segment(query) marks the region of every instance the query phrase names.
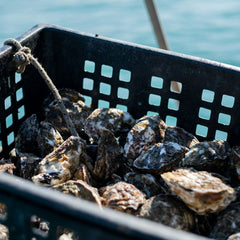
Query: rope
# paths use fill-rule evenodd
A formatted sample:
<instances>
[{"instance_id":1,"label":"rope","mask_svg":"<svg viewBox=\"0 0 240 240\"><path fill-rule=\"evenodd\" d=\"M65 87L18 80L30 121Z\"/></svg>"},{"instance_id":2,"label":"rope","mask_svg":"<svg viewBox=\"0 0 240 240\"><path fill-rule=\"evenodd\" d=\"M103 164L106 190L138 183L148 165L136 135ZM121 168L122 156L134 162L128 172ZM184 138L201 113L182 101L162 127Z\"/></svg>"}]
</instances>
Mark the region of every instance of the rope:
<instances>
[{"instance_id":1,"label":"rope","mask_svg":"<svg viewBox=\"0 0 240 240\"><path fill-rule=\"evenodd\" d=\"M16 71L19 73L23 73L24 72L27 65L31 64L37 69L39 73L42 77L49 88L52 92L58 104L63 115L65 121L70 131L72 136L78 136L78 134L67 111L65 107L61 97L57 89L50 78L47 73L41 65L37 60L31 53L31 49L27 47L23 47L17 40L13 39L7 39L4 43L4 45L9 45L15 47L17 51L16 52L13 56L13 60L15 61L17 69Z\"/></svg>"}]
</instances>

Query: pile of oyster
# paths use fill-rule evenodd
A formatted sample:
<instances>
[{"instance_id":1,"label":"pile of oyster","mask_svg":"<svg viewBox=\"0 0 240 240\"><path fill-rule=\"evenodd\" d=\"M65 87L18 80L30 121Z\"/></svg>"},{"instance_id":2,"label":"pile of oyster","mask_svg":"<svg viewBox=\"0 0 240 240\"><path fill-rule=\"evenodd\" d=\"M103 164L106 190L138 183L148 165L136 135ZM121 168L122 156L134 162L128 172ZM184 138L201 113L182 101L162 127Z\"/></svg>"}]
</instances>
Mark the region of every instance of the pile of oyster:
<instances>
[{"instance_id":1,"label":"pile of oyster","mask_svg":"<svg viewBox=\"0 0 240 240\"><path fill-rule=\"evenodd\" d=\"M94 202L104 211L103 206L107 207L166 225L176 229L187 231L217 239L230 239L232 235L240 232L240 193L240 146L230 147L226 141L219 140L199 142L197 138L190 133L179 127L167 127L159 115L145 116L139 119L135 119L127 112L114 108L103 108L93 109L85 104L84 97L79 93L70 89L63 89L59 91L79 136L71 136L57 103L51 95L44 101L42 118L34 114L25 120L20 127L15 140L15 149L10 152L9 159L1 159L0 171L14 174L31 181L36 184L50 187L57 191ZM38 219L32 222L44 231L49 231L47 224ZM59 235L59 239L65 239L65 235L71 239L78 239L70 232L63 232Z\"/></svg>"}]
</instances>

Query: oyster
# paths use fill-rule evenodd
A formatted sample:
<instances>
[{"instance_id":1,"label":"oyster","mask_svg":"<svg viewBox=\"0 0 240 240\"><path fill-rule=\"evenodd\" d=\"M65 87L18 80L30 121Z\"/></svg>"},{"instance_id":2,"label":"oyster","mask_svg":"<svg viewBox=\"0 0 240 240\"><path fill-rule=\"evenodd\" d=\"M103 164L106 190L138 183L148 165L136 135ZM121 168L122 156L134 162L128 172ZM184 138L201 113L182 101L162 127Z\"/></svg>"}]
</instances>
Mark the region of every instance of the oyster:
<instances>
[{"instance_id":1,"label":"oyster","mask_svg":"<svg viewBox=\"0 0 240 240\"><path fill-rule=\"evenodd\" d=\"M64 104L75 127L78 133L80 133L84 127L84 124L87 118L90 114L92 110L87 106L85 105L85 101L83 96L78 92L74 90L70 89L60 89L59 92L62 98ZM44 107L45 121L50 122L60 133L64 139L65 139L71 135L69 130L62 115L60 108L58 105L57 101L53 98L52 94L47 98L46 98L43 104Z\"/></svg>"},{"instance_id":2,"label":"oyster","mask_svg":"<svg viewBox=\"0 0 240 240\"><path fill-rule=\"evenodd\" d=\"M178 167L180 162L182 159L185 153L188 149L187 148L176 143L170 142L166 142L162 143L157 143L152 146L146 151L143 151L134 161L132 165L138 169L156 173L162 173L166 171L173 170L174 167Z\"/></svg>"},{"instance_id":3,"label":"oyster","mask_svg":"<svg viewBox=\"0 0 240 240\"><path fill-rule=\"evenodd\" d=\"M0 239L3 240L8 240L9 238L9 232L7 227L1 224L0 225Z\"/></svg>"},{"instance_id":4,"label":"oyster","mask_svg":"<svg viewBox=\"0 0 240 240\"><path fill-rule=\"evenodd\" d=\"M140 173L130 172L124 175L124 181L133 185L145 194L146 198L149 198L155 195L162 193L164 193L164 191L163 189L157 181L155 177L153 175L146 173L147 174Z\"/></svg>"},{"instance_id":5,"label":"oyster","mask_svg":"<svg viewBox=\"0 0 240 240\"><path fill-rule=\"evenodd\" d=\"M152 197L146 201L139 211L139 217L148 219L168 226L179 230L190 231L194 229L195 225L195 217L193 213L179 200L173 196L160 194Z\"/></svg>"},{"instance_id":6,"label":"oyster","mask_svg":"<svg viewBox=\"0 0 240 240\"><path fill-rule=\"evenodd\" d=\"M100 179L104 180L110 177L112 173L114 173L119 167L121 161L122 153L123 153L122 149L118 143L112 132L106 129L99 129L98 134L99 132L98 147L98 155L95 164L93 172L96 177Z\"/></svg>"},{"instance_id":7,"label":"oyster","mask_svg":"<svg viewBox=\"0 0 240 240\"><path fill-rule=\"evenodd\" d=\"M174 142L179 144L180 145L184 146L188 148L190 148L193 146L197 143L199 143L198 139L193 135L185 130L179 127L177 127L167 126L165 133L165 136L164 141Z\"/></svg>"},{"instance_id":8,"label":"oyster","mask_svg":"<svg viewBox=\"0 0 240 240\"><path fill-rule=\"evenodd\" d=\"M25 152L37 154L38 152L37 136L38 136L39 125L36 114L33 114L25 120L21 125L18 131L17 135L15 139L15 146L16 150L19 154L19 152L25 153Z\"/></svg>"},{"instance_id":9,"label":"oyster","mask_svg":"<svg viewBox=\"0 0 240 240\"><path fill-rule=\"evenodd\" d=\"M233 175L237 177L238 180L240 180L240 146L234 146L232 149L232 151L230 157L230 167L233 171Z\"/></svg>"},{"instance_id":10,"label":"oyster","mask_svg":"<svg viewBox=\"0 0 240 240\"><path fill-rule=\"evenodd\" d=\"M94 139L98 139L99 135L99 130L107 129L114 133L114 134L122 129L127 129L129 130L131 128L135 121L132 116L128 113L116 108L97 108L90 114L85 123L85 127L84 128L88 136Z\"/></svg>"},{"instance_id":11,"label":"oyster","mask_svg":"<svg viewBox=\"0 0 240 240\"><path fill-rule=\"evenodd\" d=\"M81 180L86 182L87 184L92 185L92 178L91 174L88 169L86 165L83 163L81 163L75 173L73 177L73 180Z\"/></svg>"},{"instance_id":12,"label":"oyster","mask_svg":"<svg viewBox=\"0 0 240 240\"><path fill-rule=\"evenodd\" d=\"M63 142L64 141L62 137L58 131L54 128L52 124L44 121L42 121L41 123L40 121L40 126L38 135L37 140L40 152L42 157L44 157L50 153L56 148L60 146Z\"/></svg>"},{"instance_id":13,"label":"oyster","mask_svg":"<svg viewBox=\"0 0 240 240\"><path fill-rule=\"evenodd\" d=\"M102 202L103 206L104 206L124 212L132 214L136 213L136 212L143 203L144 205L145 199L144 194L133 185L122 181L120 181L115 184L107 186L101 189L100 190L100 194L102 198Z\"/></svg>"},{"instance_id":14,"label":"oyster","mask_svg":"<svg viewBox=\"0 0 240 240\"><path fill-rule=\"evenodd\" d=\"M205 171L194 172L188 169L177 169L176 171L164 173L161 175L163 179L174 193L178 195L186 204L190 208L194 211L201 215L209 213L218 212L227 207L231 202L235 200L236 196L234 189L228 186L221 181L221 179L212 176L212 175Z\"/></svg>"},{"instance_id":15,"label":"oyster","mask_svg":"<svg viewBox=\"0 0 240 240\"><path fill-rule=\"evenodd\" d=\"M76 170L79 166L80 162L86 161L86 157L85 142L79 137L71 136L66 140L57 148L53 152L48 155L39 163L39 167L38 174L32 177L32 181L37 184L48 185L53 185L62 183L72 178Z\"/></svg>"},{"instance_id":16,"label":"oyster","mask_svg":"<svg viewBox=\"0 0 240 240\"><path fill-rule=\"evenodd\" d=\"M11 175L13 175L14 172L16 168L14 164L10 162L12 161L5 159L1 159L0 162L0 173L4 173L3 172L7 173Z\"/></svg>"},{"instance_id":17,"label":"oyster","mask_svg":"<svg viewBox=\"0 0 240 240\"><path fill-rule=\"evenodd\" d=\"M136 159L141 153L144 149L148 149L149 147L150 146L158 142L162 142L164 138L166 126L163 120L161 120L160 116L156 115L152 115L154 116L145 116L136 121L136 123L129 132L127 136L125 145L124 146L124 156L131 159Z\"/></svg>"},{"instance_id":18,"label":"oyster","mask_svg":"<svg viewBox=\"0 0 240 240\"><path fill-rule=\"evenodd\" d=\"M240 211L240 202L235 202L237 203L232 204L218 215L214 225L210 234L210 237L216 239L226 239L231 236L230 235L240 232L240 217L239 219Z\"/></svg>"},{"instance_id":19,"label":"oyster","mask_svg":"<svg viewBox=\"0 0 240 240\"><path fill-rule=\"evenodd\" d=\"M216 141L215 139L215 141L205 142L201 142L197 144L194 145L185 155L185 156L182 161L182 166L195 168L197 170L211 171L216 172L214 171L220 172L225 171L228 163L227 158L228 158L230 154L230 150L231 150L227 142L220 140Z\"/></svg>"},{"instance_id":20,"label":"oyster","mask_svg":"<svg viewBox=\"0 0 240 240\"><path fill-rule=\"evenodd\" d=\"M227 240L240 240L240 232L233 234L228 237Z\"/></svg>"},{"instance_id":21,"label":"oyster","mask_svg":"<svg viewBox=\"0 0 240 240\"><path fill-rule=\"evenodd\" d=\"M98 193L98 189L91 186L85 182L81 180L68 180L70 181L53 186L53 189L55 189L62 192L62 193L67 194L96 203L97 205L101 207L101 199Z\"/></svg>"}]
</instances>

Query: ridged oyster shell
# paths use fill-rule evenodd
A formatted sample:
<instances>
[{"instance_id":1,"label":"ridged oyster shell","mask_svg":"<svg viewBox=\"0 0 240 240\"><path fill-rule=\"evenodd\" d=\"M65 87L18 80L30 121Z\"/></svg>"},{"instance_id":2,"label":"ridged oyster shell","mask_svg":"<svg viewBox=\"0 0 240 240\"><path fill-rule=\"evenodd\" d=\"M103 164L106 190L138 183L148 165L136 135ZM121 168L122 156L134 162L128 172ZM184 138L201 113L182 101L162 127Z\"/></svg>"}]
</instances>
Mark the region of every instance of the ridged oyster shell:
<instances>
[{"instance_id":1,"label":"ridged oyster shell","mask_svg":"<svg viewBox=\"0 0 240 240\"><path fill-rule=\"evenodd\" d=\"M162 142L164 138L166 126L163 120L161 120L160 116L156 115L152 115L154 116L145 116L136 121L136 123L129 132L127 136L126 141L124 148L124 155L126 158L135 159L140 155L142 151L147 149L152 145L159 142Z\"/></svg>"},{"instance_id":2,"label":"ridged oyster shell","mask_svg":"<svg viewBox=\"0 0 240 240\"><path fill-rule=\"evenodd\" d=\"M179 196L183 200L187 206L200 215L211 213L218 212L222 210L228 206L231 202L235 200L236 196L235 192L233 188L228 186L221 181L221 179L214 177L209 173L205 171L194 172L188 169L177 169L176 171L168 172L161 174L161 176L173 192Z\"/></svg>"},{"instance_id":3,"label":"ridged oyster shell","mask_svg":"<svg viewBox=\"0 0 240 240\"><path fill-rule=\"evenodd\" d=\"M185 206L186 205L173 196L160 194L161 195L158 195L154 196L147 200L141 208L139 214L140 217L148 219L168 226L179 230L191 231L194 228L195 224L195 217L193 213Z\"/></svg>"},{"instance_id":4,"label":"ridged oyster shell","mask_svg":"<svg viewBox=\"0 0 240 240\"><path fill-rule=\"evenodd\" d=\"M51 153L44 158L39 164L38 175L32 177L32 181L37 184L50 185L54 185L62 183L72 178L76 170L79 166L80 162L86 161L86 156L85 141L78 137L71 136L66 140L57 148Z\"/></svg>"},{"instance_id":5,"label":"ridged oyster shell","mask_svg":"<svg viewBox=\"0 0 240 240\"><path fill-rule=\"evenodd\" d=\"M173 170L174 167L178 167L185 153L188 149L187 148L176 143L170 142L164 142L162 143L157 143L155 144L147 150L142 152L139 157L134 160L133 165L135 167L138 169L157 173L162 173L166 171Z\"/></svg>"}]
</instances>

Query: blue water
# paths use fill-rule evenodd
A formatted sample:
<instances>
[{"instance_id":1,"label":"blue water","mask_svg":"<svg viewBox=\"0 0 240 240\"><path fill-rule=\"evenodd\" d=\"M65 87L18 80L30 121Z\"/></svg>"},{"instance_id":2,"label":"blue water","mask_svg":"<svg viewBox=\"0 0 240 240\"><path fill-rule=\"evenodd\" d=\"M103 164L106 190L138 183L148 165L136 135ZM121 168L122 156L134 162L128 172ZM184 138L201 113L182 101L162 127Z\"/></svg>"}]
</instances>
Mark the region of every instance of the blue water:
<instances>
[{"instance_id":1,"label":"blue water","mask_svg":"<svg viewBox=\"0 0 240 240\"><path fill-rule=\"evenodd\" d=\"M47 23L54 24L78 30L89 33L97 33L103 36L119 39L136 43L157 47L157 44L145 4L143 0L123 0L119 1L107 0L90 0L86 1L76 0L42 0L38 1L28 0L17 1L19 0L3 1L0 2L0 46L6 38L18 36L38 23ZM230 64L240 66L240 1L232 0L203 0L199 1L185 0L155 0L158 10L166 35L167 40L171 50L182 53L193 55Z\"/></svg>"}]
</instances>

